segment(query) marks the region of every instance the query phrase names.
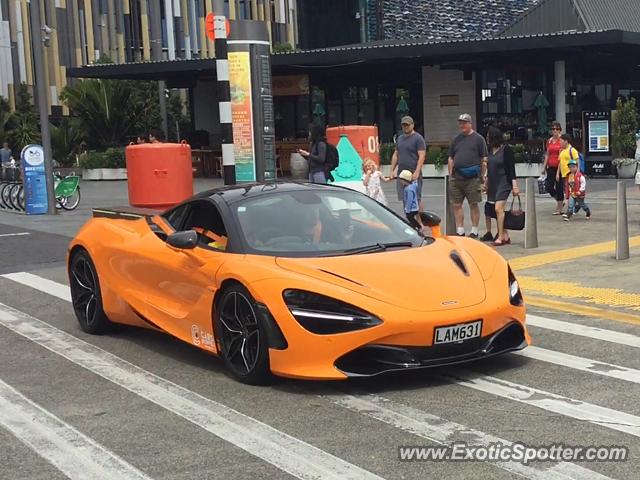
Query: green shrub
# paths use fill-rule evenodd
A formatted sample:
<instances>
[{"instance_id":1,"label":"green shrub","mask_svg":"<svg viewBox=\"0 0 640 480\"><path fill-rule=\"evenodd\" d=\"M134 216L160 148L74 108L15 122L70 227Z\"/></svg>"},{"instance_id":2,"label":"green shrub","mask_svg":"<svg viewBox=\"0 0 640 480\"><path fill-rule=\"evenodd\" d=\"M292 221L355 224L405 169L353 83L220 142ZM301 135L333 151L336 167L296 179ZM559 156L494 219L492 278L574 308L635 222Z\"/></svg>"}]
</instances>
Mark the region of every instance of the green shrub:
<instances>
[{"instance_id":1,"label":"green shrub","mask_svg":"<svg viewBox=\"0 0 640 480\"><path fill-rule=\"evenodd\" d=\"M612 119L612 146L613 156L619 158L634 158L636 146L636 139L635 135L638 130L638 115L635 98L633 97L626 101L618 97L616 104L616 111Z\"/></svg>"},{"instance_id":2,"label":"green shrub","mask_svg":"<svg viewBox=\"0 0 640 480\"><path fill-rule=\"evenodd\" d=\"M436 147L432 147L428 149L426 161L425 164L430 164L434 165L436 169L440 169L447 165L449 154L448 149L444 148Z\"/></svg>"},{"instance_id":3,"label":"green shrub","mask_svg":"<svg viewBox=\"0 0 640 480\"><path fill-rule=\"evenodd\" d=\"M382 165L390 165L393 154L395 150L395 143L381 143L379 147L380 163Z\"/></svg>"},{"instance_id":4,"label":"green shrub","mask_svg":"<svg viewBox=\"0 0 640 480\"><path fill-rule=\"evenodd\" d=\"M287 42L283 43L279 43L273 46L273 53L283 53L288 52L293 50L293 48L291 44Z\"/></svg>"},{"instance_id":5,"label":"green shrub","mask_svg":"<svg viewBox=\"0 0 640 480\"><path fill-rule=\"evenodd\" d=\"M120 148L110 148L103 152L88 151L79 156L79 163L81 168L86 169L113 168L124 168L126 164L124 150Z\"/></svg>"}]
</instances>

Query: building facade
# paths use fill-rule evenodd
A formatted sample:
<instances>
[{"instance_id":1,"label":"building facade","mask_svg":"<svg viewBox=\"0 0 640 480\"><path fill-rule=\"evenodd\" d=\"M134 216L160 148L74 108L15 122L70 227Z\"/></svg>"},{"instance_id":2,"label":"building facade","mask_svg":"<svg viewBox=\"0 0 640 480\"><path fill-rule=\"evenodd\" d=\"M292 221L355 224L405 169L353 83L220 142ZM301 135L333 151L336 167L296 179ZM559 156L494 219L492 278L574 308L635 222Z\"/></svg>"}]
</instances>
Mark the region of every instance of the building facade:
<instances>
[{"instance_id":1,"label":"building facade","mask_svg":"<svg viewBox=\"0 0 640 480\"><path fill-rule=\"evenodd\" d=\"M116 63L188 59L215 58L214 43L206 37L205 17L213 11L216 0L0 0L0 94L13 104L15 85L23 83L33 87L34 81L31 32L29 20L31 1L41 1L42 22L51 29L45 50L46 78L48 101L53 115L64 113L57 96L67 83L67 69L93 63L106 56ZM296 0L224 0L225 14L231 19L266 21L272 45L297 45Z\"/></svg>"}]
</instances>

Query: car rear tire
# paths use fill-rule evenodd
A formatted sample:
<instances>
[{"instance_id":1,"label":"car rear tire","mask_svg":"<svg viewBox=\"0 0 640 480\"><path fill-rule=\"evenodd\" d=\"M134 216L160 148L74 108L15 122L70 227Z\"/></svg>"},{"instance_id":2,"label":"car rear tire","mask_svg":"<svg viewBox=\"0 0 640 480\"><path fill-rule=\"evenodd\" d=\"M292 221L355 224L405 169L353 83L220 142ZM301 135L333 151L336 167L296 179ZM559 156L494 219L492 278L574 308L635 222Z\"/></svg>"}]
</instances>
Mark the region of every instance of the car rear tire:
<instances>
[{"instance_id":1,"label":"car rear tire","mask_svg":"<svg viewBox=\"0 0 640 480\"><path fill-rule=\"evenodd\" d=\"M76 316L80 325L81 329L87 333L97 335L105 333L114 325L109 320L103 309L99 280L95 266L88 252L84 250L78 250L72 257L69 267L69 277L70 281L72 302Z\"/></svg>"},{"instance_id":2,"label":"car rear tire","mask_svg":"<svg viewBox=\"0 0 640 480\"><path fill-rule=\"evenodd\" d=\"M245 287L235 284L224 290L214 310L214 327L219 354L232 376L241 382L253 385L261 385L268 384L273 378L270 370L268 345L266 331L257 312L256 302Z\"/></svg>"}]
</instances>

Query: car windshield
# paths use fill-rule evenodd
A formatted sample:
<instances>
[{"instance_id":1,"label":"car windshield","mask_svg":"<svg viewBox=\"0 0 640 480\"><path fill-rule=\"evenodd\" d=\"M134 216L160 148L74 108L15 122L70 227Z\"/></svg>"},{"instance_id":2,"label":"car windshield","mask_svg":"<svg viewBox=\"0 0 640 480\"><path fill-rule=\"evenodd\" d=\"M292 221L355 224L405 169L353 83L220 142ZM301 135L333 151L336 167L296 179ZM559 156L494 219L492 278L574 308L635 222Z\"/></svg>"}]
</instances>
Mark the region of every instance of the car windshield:
<instances>
[{"instance_id":1,"label":"car windshield","mask_svg":"<svg viewBox=\"0 0 640 480\"><path fill-rule=\"evenodd\" d=\"M407 248L422 245L424 240L419 234L400 218L370 198L355 191L327 189L307 189L292 191L274 191L261 197L247 199L232 205L232 210L237 217L246 246L254 253L281 256L322 256L367 253L394 248Z\"/></svg>"}]
</instances>

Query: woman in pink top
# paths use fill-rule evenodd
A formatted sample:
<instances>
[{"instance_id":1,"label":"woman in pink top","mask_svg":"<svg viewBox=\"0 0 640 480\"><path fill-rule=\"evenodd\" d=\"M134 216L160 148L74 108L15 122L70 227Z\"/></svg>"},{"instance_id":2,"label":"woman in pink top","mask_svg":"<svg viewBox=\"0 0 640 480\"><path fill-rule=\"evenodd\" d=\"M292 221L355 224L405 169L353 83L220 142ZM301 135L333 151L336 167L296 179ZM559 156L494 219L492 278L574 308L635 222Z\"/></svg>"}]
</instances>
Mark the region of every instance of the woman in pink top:
<instances>
[{"instance_id":1,"label":"woman in pink top","mask_svg":"<svg viewBox=\"0 0 640 480\"><path fill-rule=\"evenodd\" d=\"M564 197L564 190L563 179L557 180L557 173L559 166L559 156L561 149L561 141L560 137L562 133L562 127L558 121L552 123L552 137L546 143L546 149L543 167L543 174L546 174L546 187L547 191L557 202L556 208L552 215L562 215Z\"/></svg>"}]
</instances>

